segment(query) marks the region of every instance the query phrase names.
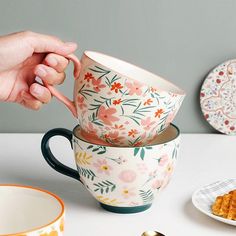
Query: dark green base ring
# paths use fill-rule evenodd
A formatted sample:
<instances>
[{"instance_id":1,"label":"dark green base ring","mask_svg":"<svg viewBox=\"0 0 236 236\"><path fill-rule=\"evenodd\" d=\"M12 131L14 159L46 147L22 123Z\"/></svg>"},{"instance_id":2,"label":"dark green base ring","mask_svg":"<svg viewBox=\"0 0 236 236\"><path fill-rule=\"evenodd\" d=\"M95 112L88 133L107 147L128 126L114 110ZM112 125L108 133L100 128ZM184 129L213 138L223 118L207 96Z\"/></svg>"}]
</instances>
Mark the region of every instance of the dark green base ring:
<instances>
[{"instance_id":1,"label":"dark green base ring","mask_svg":"<svg viewBox=\"0 0 236 236\"><path fill-rule=\"evenodd\" d=\"M116 213L125 214L136 213L144 211L150 208L152 204L145 205L141 206L127 207L122 207L112 206L101 203L100 202L101 207L106 210L112 212Z\"/></svg>"}]
</instances>

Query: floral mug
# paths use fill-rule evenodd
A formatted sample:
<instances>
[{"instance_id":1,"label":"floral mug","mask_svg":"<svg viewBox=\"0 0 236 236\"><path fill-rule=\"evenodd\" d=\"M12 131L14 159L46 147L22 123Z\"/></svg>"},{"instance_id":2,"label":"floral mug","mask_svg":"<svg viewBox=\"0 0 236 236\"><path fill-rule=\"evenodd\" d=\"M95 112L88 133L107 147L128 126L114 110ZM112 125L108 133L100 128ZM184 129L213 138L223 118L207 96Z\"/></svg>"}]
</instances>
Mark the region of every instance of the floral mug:
<instances>
[{"instance_id":1,"label":"floral mug","mask_svg":"<svg viewBox=\"0 0 236 236\"><path fill-rule=\"evenodd\" d=\"M77 126L72 132L66 129L55 129L51 130L45 134L42 140L41 147L42 153L45 159L52 168L61 173L79 180L84 186L100 204L106 210L119 213L132 213L144 211L150 207L156 194L168 184L177 160L179 147L179 130L175 125L170 125L160 136L148 146L136 147L117 147L93 144L82 139L80 126ZM68 167L59 162L52 153L50 149L50 139L56 135L63 136L68 139L73 147L77 170Z\"/></svg>"},{"instance_id":2,"label":"floral mug","mask_svg":"<svg viewBox=\"0 0 236 236\"><path fill-rule=\"evenodd\" d=\"M74 87L74 102L70 100L52 88L53 95L59 98L72 112L77 118L82 131L82 135L86 140L100 144L106 145L108 143L114 146L139 146L146 145L152 141L156 136L166 129L173 120L180 107L185 96L184 92L173 84L160 77L138 67L118 59L97 52L85 51L81 60L81 65L78 64L78 60L73 64L77 65L77 74ZM78 73L78 68L80 68L80 73Z\"/></svg>"}]
</instances>

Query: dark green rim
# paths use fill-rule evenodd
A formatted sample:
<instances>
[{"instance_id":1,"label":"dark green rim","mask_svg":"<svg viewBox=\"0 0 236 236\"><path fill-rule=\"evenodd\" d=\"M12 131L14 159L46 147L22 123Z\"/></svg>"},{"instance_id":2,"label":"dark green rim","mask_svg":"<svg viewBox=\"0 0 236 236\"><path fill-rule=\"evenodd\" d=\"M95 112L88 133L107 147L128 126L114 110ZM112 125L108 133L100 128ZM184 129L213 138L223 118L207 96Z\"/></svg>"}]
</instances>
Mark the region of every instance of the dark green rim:
<instances>
[{"instance_id":1,"label":"dark green rim","mask_svg":"<svg viewBox=\"0 0 236 236\"><path fill-rule=\"evenodd\" d=\"M114 213L124 214L128 214L142 212L150 208L152 204L142 205L142 206L126 207L120 207L108 205L101 203L100 202L101 207L106 210Z\"/></svg>"},{"instance_id":2,"label":"dark green rim","mask_svg":"<svg viewBox=\"0 0 236 236\"><path fill-rule=\"evenodd\" d=\"M91 143L87 141L80 138L81 137L76 136L75 131L79 126L80 128L80 125L78 125L74 127L73 132L73 136L75 137L81 141L87 144L91 144L96 145L103 147L107 147L118 148L118 149L123 148L130 148L132 149L136 147L131 146L113 146L98 144L91 142ZM143 147L152 146L156 146L166 144L175 140L180 136L180 132L179 128L175 125L171 123L170 126L174 127L176 129L177 133L175 137L170 140L168 140L168 141L156 144L152 144L144 146L139 146L139 148Z\"/></svg>"}]
</instances>

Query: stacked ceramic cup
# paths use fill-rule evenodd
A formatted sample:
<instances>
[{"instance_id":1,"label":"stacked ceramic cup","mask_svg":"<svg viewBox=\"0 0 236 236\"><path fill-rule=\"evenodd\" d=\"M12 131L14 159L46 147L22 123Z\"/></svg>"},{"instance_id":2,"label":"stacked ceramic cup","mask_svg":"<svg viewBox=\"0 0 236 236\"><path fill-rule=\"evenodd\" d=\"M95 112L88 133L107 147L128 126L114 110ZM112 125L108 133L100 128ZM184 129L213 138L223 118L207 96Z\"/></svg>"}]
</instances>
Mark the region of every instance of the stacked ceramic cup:
<instances>
[{"instance_id":1,"label":"stacked ceramic cup","mask_svg":"<svg viewBox=\"0 0 236 236\"><path fill-rule=\"evenodd\" d=\"M72 131L64 129L55 129L46 133L42 141L42 150L44 157L53 168L62 173L80 180L89 191L100 203L102 207L110 211L122 213L131 213L145 210L150 207L154 199L155 194L163 188L168 183L177 159L179 144L179 129L171 123L179 109L185 96L183 91L171 83L149 72L121 60L96 52L87 51L82 55L80 73L75 81L74 92L74 102L69 101L66 97L54 91L54 95L64 102L78 119L79 125ZM73 147L76 163L77 171L65 166L54 157L49 146L49 139L56 135L61 135L69 139Z\"/></svg>"}]
</instances>

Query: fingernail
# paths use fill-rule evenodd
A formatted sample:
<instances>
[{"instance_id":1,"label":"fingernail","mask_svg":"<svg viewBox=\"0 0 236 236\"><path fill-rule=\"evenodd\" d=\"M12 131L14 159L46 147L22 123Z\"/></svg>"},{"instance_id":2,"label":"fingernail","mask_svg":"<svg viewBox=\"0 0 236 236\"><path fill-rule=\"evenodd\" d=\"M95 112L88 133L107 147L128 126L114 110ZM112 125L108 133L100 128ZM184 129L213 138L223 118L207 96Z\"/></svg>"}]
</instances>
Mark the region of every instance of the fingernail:
<instances>
[{"instance_id":1,"label":"fingernail","mask_svg":"<svg viewBox=\"0 0 236 236\"><path fill-rule=\"evenodd\" d=\"M50 64L48 65L55 66L58 64L58 60L57 62L56 58L52 57L49 57L47 60L47 62Z\"/></svg>"},{"instance_id":2,"label":"fingernail","mask_svg":"<svg viewBox=\"0 0 236 236\"><path fill-rule=\"evenodd\" d=\"M47 73L45 69L41 67L38 67L35 72L37 76L41 77L45 77Z\"/></svg>"},{"instance_id":3,"label":"fingernail","mask_svg":"<svg viewBox=\"0 0 236 236\"><path fill-rule=\"evenodd\" d=\"M77 44L73 42L67 42L64 44L68 47L77 47Z\"/></svg>"},{"instance_id":4,"label":"fingernail","mask_svg":"<svg viewBox=\"0 0 236 236\"><path fill-rule=\"evenodd\" d=\"M41 86L34 86L32 90L32 92L36 95L42 95L44 90L43 89Z\"/></svg>"}]
</instances>

